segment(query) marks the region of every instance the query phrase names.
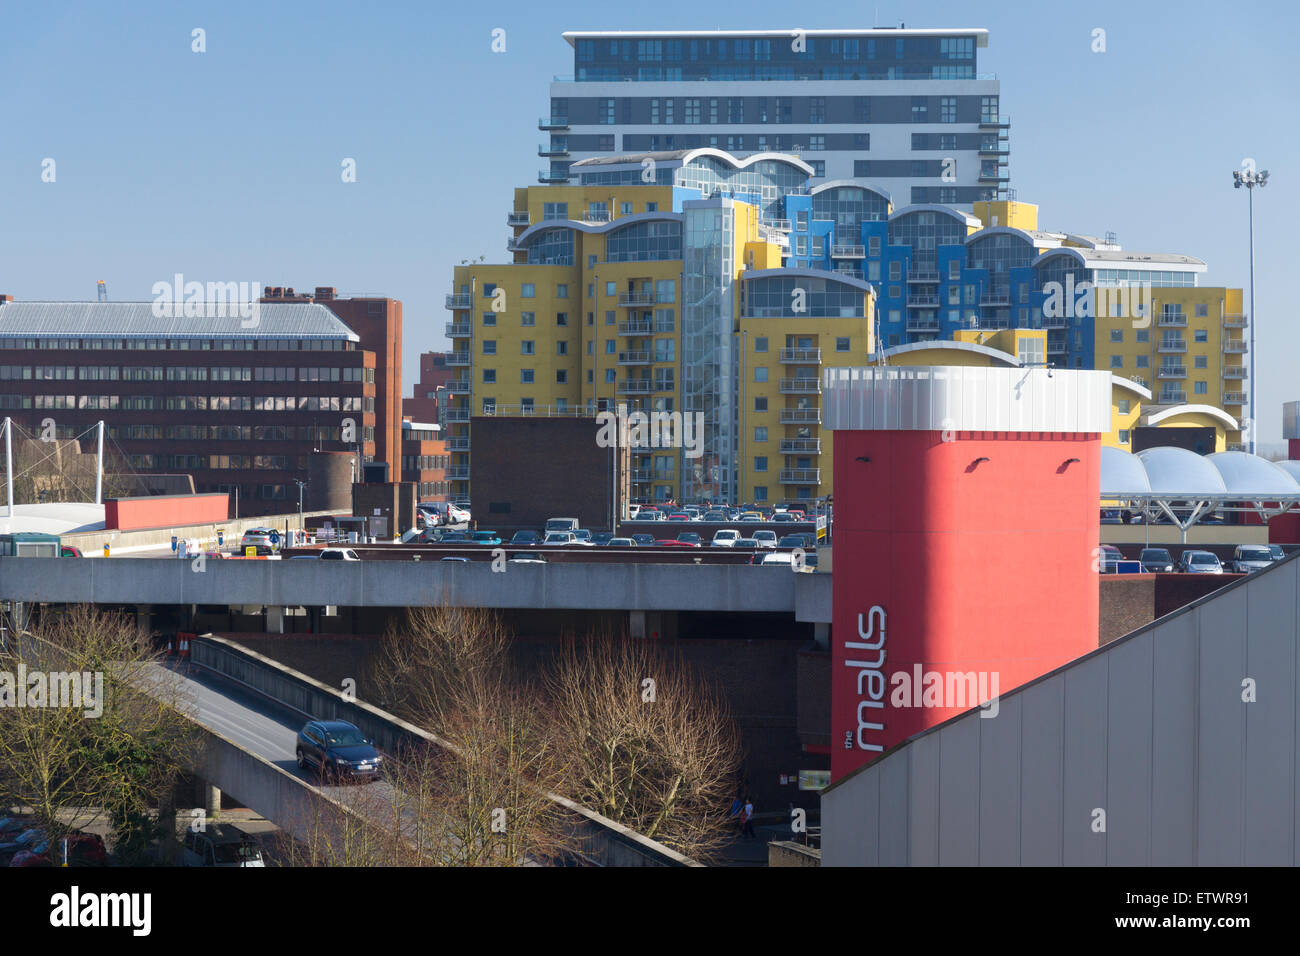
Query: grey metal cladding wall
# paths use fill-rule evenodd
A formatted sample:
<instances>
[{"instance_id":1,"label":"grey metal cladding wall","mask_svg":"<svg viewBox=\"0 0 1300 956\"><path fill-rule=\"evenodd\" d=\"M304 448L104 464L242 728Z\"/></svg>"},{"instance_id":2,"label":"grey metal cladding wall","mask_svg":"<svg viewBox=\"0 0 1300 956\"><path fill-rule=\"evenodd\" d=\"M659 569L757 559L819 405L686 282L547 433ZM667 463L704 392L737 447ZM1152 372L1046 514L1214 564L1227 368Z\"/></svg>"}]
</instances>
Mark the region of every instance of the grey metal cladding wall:
<instances>
[{"instance_id":1,"label":"grey metal cladding wall","mask_svg":"<svg viewBox=\"0 0 1300 956\"><path fill-rule=\"evenodd\" d=\"M1297 724L1300 558L1290 558L1000 698L998 717L983 718L974 710L909 741L823 795L823 865L1295 865L1300 862L1300 809L1296 781L1300 732ZM1255 682L1255 701L1243 701L1243 680ZM1098 810L1105 812L1105 832L1093 829Z\"/></svg>"}]
</instances>

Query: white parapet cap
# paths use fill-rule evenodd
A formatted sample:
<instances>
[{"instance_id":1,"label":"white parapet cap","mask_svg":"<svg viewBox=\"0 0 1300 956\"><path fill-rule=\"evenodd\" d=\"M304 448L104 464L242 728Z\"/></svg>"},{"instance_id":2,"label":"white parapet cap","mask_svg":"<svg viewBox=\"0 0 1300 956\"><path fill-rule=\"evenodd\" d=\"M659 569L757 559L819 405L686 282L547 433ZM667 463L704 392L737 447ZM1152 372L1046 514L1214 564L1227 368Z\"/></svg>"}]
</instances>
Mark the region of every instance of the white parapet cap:
<instances>
[{"instance_id":1,"label":"white parapet cap","mask_svg":"<svg viewBox=\"0 0 1300 956\"><path fill-rule=\"evenodd\" d=\"M1111 374L1107 371L1030 368L1001 368L938 366L884 367L832 367L823 370L824 424L834 430L981 431L992 432L1105 434L1111 431Z\"/></svg>"}]
</instances>

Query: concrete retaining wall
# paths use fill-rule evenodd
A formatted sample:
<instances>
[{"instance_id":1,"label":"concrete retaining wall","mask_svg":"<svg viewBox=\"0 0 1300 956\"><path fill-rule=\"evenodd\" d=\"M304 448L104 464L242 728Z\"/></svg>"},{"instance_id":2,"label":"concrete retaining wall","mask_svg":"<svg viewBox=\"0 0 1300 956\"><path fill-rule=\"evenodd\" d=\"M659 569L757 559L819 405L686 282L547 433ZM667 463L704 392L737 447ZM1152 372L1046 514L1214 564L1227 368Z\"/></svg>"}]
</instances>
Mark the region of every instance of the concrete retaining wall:
<instances>
[{"instance_id":1,"label":"concrete retaining wall","mask_svg":"<svg viewBox=\"0 0 1300 956\"><path fill-rule=\"evenodd\" d=\"M128 553L139 550L148 550L170 545L172 535L197 540L205 550L217 548L217 530L223 528L226 548L236 543L246 529L258 527L275 527L283 531L287 523L290 528L301 527L298 514L267 516L233 519L218 522L127 531L105 530L79 532L60 535L62 544L79 548L86 557L102 557L104 543L108 542L113 553ZM305 520L329 516L331 512L308 512L303 515Z\"/></svg>"}]
</instances>

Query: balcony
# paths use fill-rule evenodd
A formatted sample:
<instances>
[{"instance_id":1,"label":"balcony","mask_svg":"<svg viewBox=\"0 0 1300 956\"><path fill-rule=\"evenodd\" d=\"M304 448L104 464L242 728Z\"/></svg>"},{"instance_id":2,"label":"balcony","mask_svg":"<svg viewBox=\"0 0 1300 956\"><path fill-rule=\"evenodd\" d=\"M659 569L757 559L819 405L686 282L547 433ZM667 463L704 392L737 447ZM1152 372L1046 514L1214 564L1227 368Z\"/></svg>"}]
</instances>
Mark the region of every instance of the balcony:
<instances>
[{"instance_id":1,"label":"balcony","mask_svg":"<svg viewBox=\"0 0 1300 956\"><path fill-rule=\"evenodd\" d=\"M821 424L821 408L781 408L779 412L779 423L784 424Z\"/></svg>"},{"instance_id":2,"label":"balcony","mask_svg":"<svg viewBox=\"0 0 1300 956\"><path fill-rule=\"evenodd\" d=\"M651 321L647 320L631 320L619 323L618 330L620 336L632 336L647 335L652 333L653 325Z\"/></svg>"},{"instance_id":3,"label":"balcony","mask_svg":"<svg viewBox=\"0 0 1300 956\"><path fill-rule=\"evenodd\" d=\"M446 439L446 447L448 452L468 452L470 448L470 439L468 435L462 436L454 436Z\"/></svg>"},{"instance_id":4,"label":"balcony","mask_svg":"<svg viewBox=\"0 0 1300 956\"><path fill-rule=\"evenodd\" d=\"M831 257L834 259L861 259L865 258L865 247L861 245L847 244L833 244L831 250Z\"/></svg>"},{"instance_id":5,"label":"balcony","mask_svg":"<svg viewBox=\"0 0 1300 956\"><path fill-rule=\"evenodd\" d=\"M980 119L978 126L982 129L999 129L997 130L1009 129L1010 121L1007 117L998 118L996 115Z\"/></svg>"},{"instance_id":6,"label":"balcony","mask_svg":"<svg viewBox=\"0 0 1300 956\"><path fill-rule=\"evenodd\" d=\"M510 211L507 217L507 225L513 227L520 226L527 227L530 223L530 214L526 211Z\"/></svg>"},{"instance_id":7,"label":"balcony","mask_svg":"<svg viewBox=\"0 0 1300 956\"><path fill-rule=\"evenodd\" d=\"M910 308L937 308L939 305L939 297L935 295L909 293L906 299L906 305Z\"/></svg>"},{"instance_id":8,"label":"balcony","mask_svg":"<svg viewBox=\"0 0 1300 956\"><path fill-rule=\"evenodd\" d=\"M618 297L618 303L620 307L637 307L650 306L654 304L654 296L653 292L646 291L644 292L621 292Z\"/></svg>"},{"instance_id":9,"label":"balcony","mask_svg":"<svg viewBox=\"0 0 1300 956\"><path fill-rule=\"evenodd\" d=\"M765 219L760 221L760 225L766 225L771 229L780 232L789 233L792 229L792 225L790 220L786 219Z\"/></svg>"},{"instance_id":10,"label":"balcony","mask_svg":"<svg viewBox=\"0 0 1300 956\"><path fill-rule=\"evenodd\" d=\"M980 183L1006 183L1010 181L1009 173L1005 169L1005 167L1000 167L995 170L989 170L981 169L977 178Z\"/></svg>"},{"instance_id":11,"label":"balcony","mask_svg":"<svg viewBox=\"0 0 1300 956\"><path fill-rule=\"evenodd\" d=\"M463 379L453 379L448 381L447 387L450 394L455 395L466 395L470 394L472 386L471 381L467 378Z\"/></svg>"},{"instance_id":12,"label":"balcony","mask_svg":"<svg viewBox=\"0 0 1300 956\"><path fill-rule=\"evenodd\" d=\"M539 157L552 158L567 158L569 154L567 147L563 147L553 144L539 144L538 153Z\"/></svg>"},{"instance_id":13,"label":"balcony","mask_svg":"<svg viewBox=\"0 0 1300 956\"><path fill-rule=\"evenodd\" d=\"M810 468L806 469L781 469L779 480L781 484L820 484L820 468Z\"/></svg>"},{"instance_id":14,"label":"balcony","mask_svg":"<svg viewBox=\"0 0 1300 956\"><path fill-rule=\"evenodd\" d=\"M1177 312L1179 313L1161 313L1157 318L1157 325L1161 327L1187 327L1187 317L1185 313Z\"/></svg>"},{"instance_id":15,"label":"balcony","mask_svg":"<svg viewBox=\"0 0 1300 956\"><path fill-rule=\"evenodd\" d=\"M1167 390L1159 392L1157 399L1160 404L1182 404L1186 402L1186 391Z\"/></svg>"},{"instance_id":16,"label":"balcony","mask_svg":"<svg viewBox=\"0 0 1300 956\"><path fill-rule=\"evenodd\" d=\"M632 469L629 473L631 482L646 483L653 481L653 473L652 469Z\"/></svg>"},{"instance_id":17,"label":"balcony","mask_svg":"<svg viewBox=\"0 0 1300 956\"><path fill-rule=\"evenodd\" d=\"M1248 323L1247 317L1243 314L1239 313L1225 313L1223 317L1223 325L1227 328L1245 328Z\"/></svg>"},{"instance_id":18,"label":"balcony","mask_svg":"<svg viewBox=\"0 0 1300 956\"><path fill-rule=\"evenodd\" d=\"M560 184L568 182L568 177L567 173L562 174L556 171L546 170L540 170L538 176L538 182L545 184Z\"/></svg>"},{"instance_id":19,"label":"balcony","mask_svg":"<svg viewBox=\"0 0 1300 956\"><path fill-rule=\"evenodd\" d=\"M1068 328L1069 324L1068 318L1064 316L1045 316L1042 321L1042 327L1045 329L1059 330Z\"/></svg>"},{"instance_id":20,"label":"balcony","mask_svg":"<svg viewBox=\"0 0 1300 956\"><path fill-rule=\"evenodd\" d=\"M782 348L779 352L779 361L783 364L820 364L822 351L818 348Z\"/></svg>"},{"instance_id":21,"label":"balcony","mask_svg":"<svg viewBox=\"0 0 1300 956\"><path fill-rule=\"evenodd\" d=\"M1068 351L1068 347L1066 343L1062 342L1056 342L1048 341L1046 351L1048 355L1065 355Z\"/></svg>"},{"instance_id":22,"label":"balcony","mask_svg":"<svg viewBox=\"0 0 1300 956\"><path fill-rule=\"evenodd\" d=\"M1180 339L1163 339L1159 342L1157 351L1160 353L1170 354L1187 352L1187 344L1186 340Z\"/></svg>"},{"instance_id":23,"label":"balcony","mask_svg":"<svg viewBox=\"0 0 1300 956\"><path fill-rule=\"evenodd\" d=\"M648 351L625 351L618 353L617 360L617 364L622 365L645 365L650 364L652 354Z\"/></svg>"},{"instance_id":24,"label":"balcony","mask_svg":"<svg viewBox=\"0 0 1300 956\"><path fill-rule=\"evenodd\" d=\"M468 337L471 335L471 324L467 322L465 323L447 323L445 327L445 333L449 338Z\"/></svg>"},{"instance_id":25,"label":"balcony","mask_svg":"<svg viewBox=\"0 0 1300 956\"><path fill-rule=\"evenodd\" d=\"M1009 291L989 291L982 294L980 298L980 306L1010 306L1010 300Z\"/></svg>"},{"instance_id":26,"label":"balcony","mask_svg":"<svg viewBox=\"0 0 1300 956\"><path fill-rule=\"evenodd\" d=\"M1187 377L1187 370L1185 365L1160 365L1157 370L1157 379L1183 379Z\"/></svg>"},{"instance_id":27,"label":"balcony","mask_svg":"<svg viewBox=\"0 0 1300 956\"><path fill-rule=\"evenodd\" d=\"M542 118L538 120L538 128L543 131L556 130L565 130L569 129L569 125L567 117L551 117L550 119Z\"/></svg>"},{"instance_id":28,"label":"balcony","mask_svg":"<svg viewBox=\"0 0 1300 956\"><path fill-rule=\"evenodd\" d=\"M589 208L580 214L580 221L592 223L603 223L610 222L614 219L614 215L609 209L605 208L595 209Z\"/></svg>"},{"instance_id":29,"label":"balcony","mask_svg":"<svg viewBox=\"0 0 1300 956\"><path fill-rule=\"evenodd\" d=\"M928 318L908 318L905 327L907 332L912 333L937 333L940 329L940 323L938 319Z\"/></svg>"},{"instance_id":30,"label":"balcony","mask_svg":"<svg viewBox=\"0 0 1300 956\"><path fill-rule=\"evenodd\" d=\"M779 391L783 394L819 394L821 390L821 383L819 378L781 378L779 385Z\"/></svg>"},{"instance_id":31,"label":"balcony","mask_svg":"<svg viewBox=\"0 0 1300 956\"><path fill-rule=\"evenodd\" d=\"M440 420L453 424L458 423L468 423L471 418L468 407L450 406L444 412L440 412Z\"/></svg>"},{"instance_id":32,"label":"balcony","mask_svg":"<svg viewBox=\"0 0 1300 956\"><path fill-rule=\"evenodd\" d=\"M790 439L781 439L779 450L781 454L821 454L821 443L819 438L800 438Z\"/></svg>"},{"instance_id":33,"label":"balcony","mask_svg":"<svg viewBox=\"0 0 1300 956\"><path fill-rule=\"evenodd\" d=\"M447 355L446 364L449 366L468 367L471 363L471 356L468 350L452 351Z\"/></svg>"},{"instance_id":34,"label":"balcony","mask_svg":"<svg viewBox=\"0 0 1300 956\"><path fill-rule=\"evenodd\" d=\"M472 300L470 293L461 293L459 294L448 294L445 298L445 308L452 310L462 310L471 308Z\"/></svg>"},{"instance_id":35,"label":"balcony","mask_svg":"<svg viewBox=\"0 0 1300 956\"><path fill-rule=\"evenodd\" d=\"M617 387L619 393L628 394L649 394L653 389L653 383L649 380L625 380L619 382Z\"/></svg>"},{"instance_id":36,"label":"balcony","mask_svg":"<svg viewBox=\"0 0 1300 956\"><path fill-rule=\"evenodd\" d=\"M1228 367L1223 370L1223 378L1231 380L1244 380L1248 378L1246 368L1239 366Z\"/></svg>"},{"instance_id":37,"label":"balcony","mask_svg":"<svg viewBox=\"0 0 1300 956\"><path fill-rule=\"evenodd\" d=\"M1230 339L1223 342L1223 352L1230 354L1244 354L1248 351L1249 347L1247 342L1240 340Z\"/></svg>"},{"instance_id":38,"label":"balcony","mask_svg":"<svg viewBox=\"0 0 1300 956\"><path fill-rule=\"evenodd\" d=\"M507 241L506 247L508 252L519 252L527 247L515 237L511 237Z\"/></svg>"},{"instance_id":39,"label":"balcony","mask_svg":"<svg viewBox=\"0 0 1300 956\"><path fill-rule=\"evenodd\" d=\"M1224 404L1237 405L1241 405L1246 404L1247 400L1246 394L1242 392L1224 392L1223 399Z\"/></svg>"},{"instance_id":40,"label":"balcony","mask_svg":"<svg viewBox=\"0 0 1300 956\"><path fill-rule=\"evenodd\" d=\"M984 156L988 155L999 156L1004 156L1008 154L1010 150L1009 145L1004 141L986 142L980 144L978 150L979 155Z\"/></svg>"},{"instance_id":41,"label":"balcony","mask_svg":"<svg viewBox=\"0 0 1300 956\"><path fill-rule=\"evenodd\" d=\"M449 467L446 472L446 479L454 481L465 481L469 480L470 474L470 468L468 464Z\"/></svg>"},{"instance_id":42,"label":"balcony","mask_svg":"<svg viewBox=\"0 0 1300 956\"><path fill-rule=\"evenodd\" d=\"M911 283L922 283L931 284L940 282L940 275L937 271L929 270L913 269L909 271L906 282Z\"/></svg>"}]
</instances>

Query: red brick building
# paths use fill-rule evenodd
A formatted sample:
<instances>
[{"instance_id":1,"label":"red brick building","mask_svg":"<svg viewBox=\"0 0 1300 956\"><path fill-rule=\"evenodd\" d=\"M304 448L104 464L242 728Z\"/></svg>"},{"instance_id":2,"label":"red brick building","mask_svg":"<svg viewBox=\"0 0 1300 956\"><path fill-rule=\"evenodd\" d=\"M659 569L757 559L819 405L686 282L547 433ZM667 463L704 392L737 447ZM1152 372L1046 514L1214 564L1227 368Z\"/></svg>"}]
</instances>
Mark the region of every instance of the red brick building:
<instances>
[{"instance_id":1,"label":"red brick building","mask_svg":"<svg viewBox=\"0 0 1300 956\"><path fill-rule=\"evenodd\" d=\"M448 365L451 352L427 352L420 355L420 373L418 382L413 386L413 397L403 398L402 403L403 418L419 422L439 423L439 390L445 388L454 376L454 369Z\"/></svg>"}]
</instances>

